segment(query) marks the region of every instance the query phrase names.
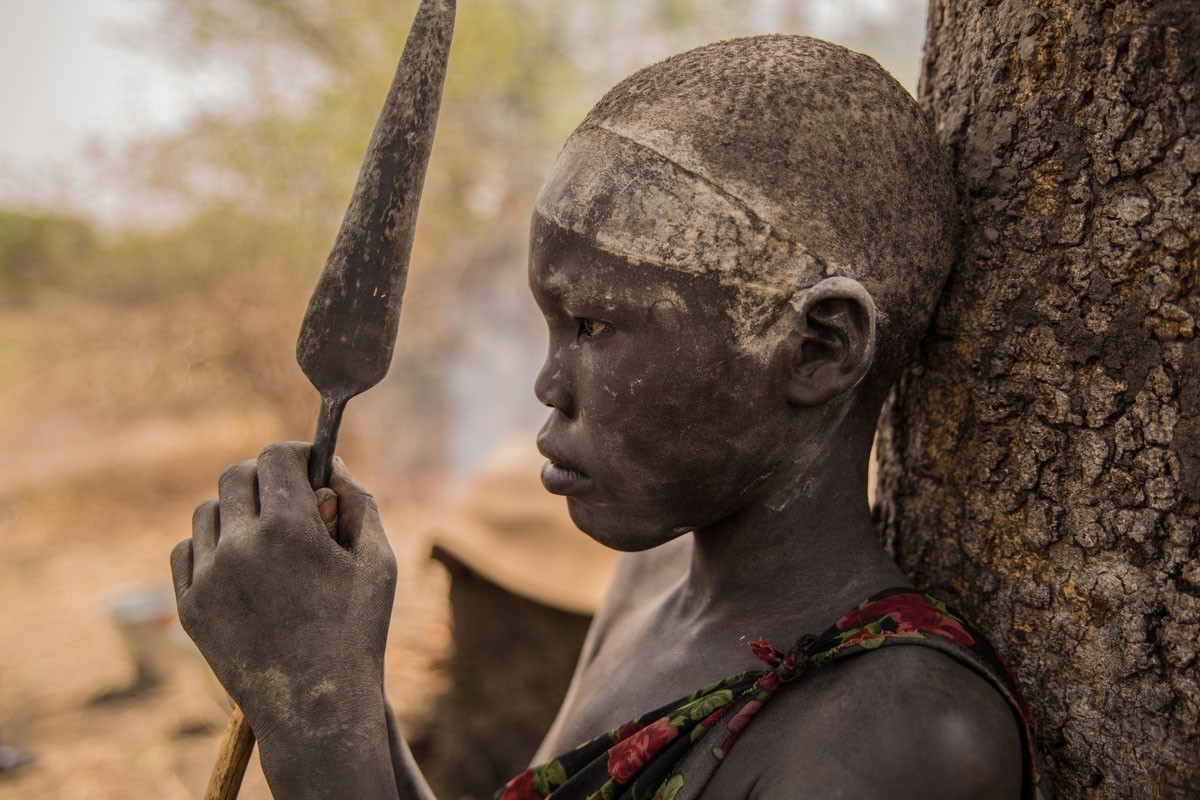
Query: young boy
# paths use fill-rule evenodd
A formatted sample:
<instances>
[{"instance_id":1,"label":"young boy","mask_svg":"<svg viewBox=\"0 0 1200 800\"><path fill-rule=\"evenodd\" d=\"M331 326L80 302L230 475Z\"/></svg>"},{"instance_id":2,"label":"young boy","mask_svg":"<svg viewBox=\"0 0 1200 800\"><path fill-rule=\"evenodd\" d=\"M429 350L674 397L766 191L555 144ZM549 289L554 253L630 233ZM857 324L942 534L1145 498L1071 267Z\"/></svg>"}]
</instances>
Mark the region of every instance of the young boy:
<instances>
[{"instance_id":1,"label":"young boy","mask_svg":"<svg viewBox=\"0 0 1200 800\"><path fill-rule=\"evenodd\" d=\"M505 800L532 798L1033 798L1038 790L1019 693L991 648L961 617L916 592L877 542L866 499L867 463L879 407L926 326L953 256L956 205L940 149L910 97L870 59L806 37L758 37L702 47L643 70L612 89L567 141L537 201L531 233L530 284L550 330L549 354L534 390L551 414L539 437L545 488L564 497L578 527L626 554L585 644L573 684L532 768L513 779L500 795ZM382 691L382 659L396 571L371 498L339 466L332 481L336 502L307 488L305 446L279 443L222 474L219 499L197 507L192 536L171 555L182 620L258 734L264 768L276 797L430 797L391 720ZM339 541L330 540L321 521L338 514Z\"/></svg>"}]
</instances>

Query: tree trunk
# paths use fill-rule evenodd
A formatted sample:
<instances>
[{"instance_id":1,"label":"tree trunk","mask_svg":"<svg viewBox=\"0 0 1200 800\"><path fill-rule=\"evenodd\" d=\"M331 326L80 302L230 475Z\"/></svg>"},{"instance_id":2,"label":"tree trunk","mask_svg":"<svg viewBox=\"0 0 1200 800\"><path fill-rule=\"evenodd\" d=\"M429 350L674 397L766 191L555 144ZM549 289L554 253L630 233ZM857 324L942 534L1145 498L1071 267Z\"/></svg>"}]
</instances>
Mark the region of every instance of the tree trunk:
<instances>
[{"instance_id":1,"label":"tree trunk","mask_svg":"<svg viewBox=\"0 0 1200 800\"><path fill-rule=\"evenodd\" d=\"M1200 228L1200 5L1194 0L985 0L932 0L920 96L952 158L964 211L963 250L916 366L902 381L885 414L880 443L879 521L884 538L912 577L974 617L1014 663L1034 711L1044 771L1059 798L1200 798L1200 560L1200 349L1195 335Z\"/></svg>"}]
</instances>

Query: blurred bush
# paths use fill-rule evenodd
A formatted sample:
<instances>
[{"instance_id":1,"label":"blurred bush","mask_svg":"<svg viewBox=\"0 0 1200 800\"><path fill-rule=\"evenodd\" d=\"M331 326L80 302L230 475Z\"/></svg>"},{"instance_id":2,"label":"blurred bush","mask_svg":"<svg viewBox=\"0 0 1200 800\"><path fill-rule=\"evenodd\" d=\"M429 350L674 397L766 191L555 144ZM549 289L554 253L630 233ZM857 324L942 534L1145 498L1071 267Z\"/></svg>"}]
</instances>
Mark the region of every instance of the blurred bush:
<instances>
[{"instance_id":1,"label":"blurred bush","mask_svg":"<svg viewBox=\"0 0 1200 800\"><path fill-rule=\"evenodd\" d=\"M96 235L90 224L81 219L60 215L26 213L22 211L0 209L0 302L8 306L28 302L37 286L56 283L92 256L96 246Z\"/></svg>"}]
</instances>

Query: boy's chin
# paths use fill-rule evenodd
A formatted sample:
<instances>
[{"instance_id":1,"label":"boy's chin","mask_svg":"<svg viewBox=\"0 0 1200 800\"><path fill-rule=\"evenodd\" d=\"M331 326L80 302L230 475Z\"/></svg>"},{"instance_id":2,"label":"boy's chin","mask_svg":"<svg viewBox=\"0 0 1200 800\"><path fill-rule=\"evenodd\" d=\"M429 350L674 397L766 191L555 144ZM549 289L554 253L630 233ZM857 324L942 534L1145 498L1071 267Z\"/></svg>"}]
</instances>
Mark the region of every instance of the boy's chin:
<instances>
[{"instance_id":1,"label":"boy's chin","mask_svg":"<svg viewBox=\"0 0 1200 800\"><path fill-rule=\"evenodd\" d=\"M683 526L674 528L666 527L642 520L631 519L628 511L623 512L615 509L600 509L571 497L567 497L567 504L571 519L578 528L599 543L611 549L623 552L639 552L652 549L691 531L693 527Z\"/></svg>"}]
</instances>

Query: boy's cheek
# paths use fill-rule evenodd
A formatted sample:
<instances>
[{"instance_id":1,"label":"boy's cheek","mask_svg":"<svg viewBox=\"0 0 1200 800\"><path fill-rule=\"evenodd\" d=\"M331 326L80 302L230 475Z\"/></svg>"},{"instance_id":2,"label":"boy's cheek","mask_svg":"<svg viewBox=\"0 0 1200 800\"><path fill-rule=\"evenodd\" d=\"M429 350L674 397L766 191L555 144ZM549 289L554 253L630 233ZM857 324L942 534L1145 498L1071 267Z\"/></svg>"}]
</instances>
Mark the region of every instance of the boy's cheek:
<instances>
[{"instance_id":1,"label":"boy's cheek","mask_svg":"<svg viewBox=\"0 0 1200 800\"><path fill-rule=\"evenodd\" d=\"M579 400L591 399L604 405L628 405L638 403L646 392L663 383L662 376L654 374L655 359L642 348L628 346L628 342L614 341L590 350L582 362L583 368L578 377L576 390Z\"/></svg>"}]
</instances>

